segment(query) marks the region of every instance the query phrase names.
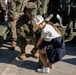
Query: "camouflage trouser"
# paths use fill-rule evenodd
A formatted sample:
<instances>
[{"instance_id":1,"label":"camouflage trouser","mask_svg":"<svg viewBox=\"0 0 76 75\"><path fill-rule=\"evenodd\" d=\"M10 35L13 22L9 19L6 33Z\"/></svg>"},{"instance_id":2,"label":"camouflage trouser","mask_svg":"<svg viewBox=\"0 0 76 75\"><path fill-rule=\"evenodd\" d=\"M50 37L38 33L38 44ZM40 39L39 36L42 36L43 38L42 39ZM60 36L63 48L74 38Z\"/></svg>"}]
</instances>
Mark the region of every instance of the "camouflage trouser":
<instances>
[{"instance_id":1,"label":"camouflage trouser","mask_svg":"<svg viewBox=\"0 0 76 75\"><path fill-rule=\"evenodd\" d=\"M16 41L17 36L16 33L16 20L14 21L9 21L8 23L10 32L11 38L12 41Z\"/></svg>"},{"instance_id":2,"label":"camouflage trouser","mask_svg":"<svg viewBox=\"0 0 76 75\"><path fill-rule=\"evenodd\" d=\"M22 54L26 52L25 51L27 44L26 38L22 36L18 36L17 39L17 43L20 49Z\"/></svg>"},{"instance_id":3,"label":"camouflage trouser","mask_svg":"<svg viewBox=\"0 0 76 75\"><path fill-rule=\"evenodd\" d=\"M28 26L29 25L23 24L25 25L20 26L18 22L16 27L17 29L16 28L17 32L17 43L21 51L21 54L24 54L25 53L26 45L27 47L27 42L26 38L27 36L31 36L30 30L31 31Z\"/></svg>"}]
</instances>

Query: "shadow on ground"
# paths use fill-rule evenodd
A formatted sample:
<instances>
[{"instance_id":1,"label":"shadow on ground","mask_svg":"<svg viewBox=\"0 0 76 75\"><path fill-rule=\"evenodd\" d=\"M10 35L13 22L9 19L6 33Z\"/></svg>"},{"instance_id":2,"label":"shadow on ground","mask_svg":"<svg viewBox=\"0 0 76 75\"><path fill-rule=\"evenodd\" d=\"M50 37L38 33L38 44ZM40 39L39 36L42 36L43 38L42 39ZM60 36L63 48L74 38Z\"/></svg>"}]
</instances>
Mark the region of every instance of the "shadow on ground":
<instances>
[{"instance_id":1,"label":"shadow on ground","mask_svg":"<svg viewBox=\"0 0 76 75\"><path fill-rule=\"evenodd\" d=\"M76 65L76 58L71 58L69 59L64 59L61 61L65 62L75 65Z\"/></svg>"},{"instance_id":2,"label":"shadow on ground","mask_svg":"<svg viewBox=\"0 0 76 75\"><path fill-rule=\"evenodd\" d=\"M74 38L70 41L66 42L67 47L68 46L71 46L76 47L76 36L74 36Z\"/></svg>"},{"instance_id":3,"label":"shadow on ground","mask_svg":"<svg viewBox=\"0 0 76 75\"><path fill-rule=\"evenodd\" d=\"M24 61L24 63L20 66L23 68L29 69L32 70L36 70L36 69L38 66L38 62L36 62L32 60L28 60Z\"/></svg>"},{"instance_id":4,"label":"shadow on ground","mask_svg":"<svg viewBox=\"0 0 76 75\"><path fill-rule=\"evenodd\" d=\"M66 47L66 55L69 55L76 56L76 47Z\"/></svg>"},{"instance_id":5,"label":"shadow on ground","mask_svg":"<svg viewBox=\"0 0 76 75\"><path fill-rule=\"evenodd\" d=\"M24 61L20 60L19 59L17 60L15 58L18 57L20 53L18 50L14 50L14 51L12 51L10 50L10 47L9 47L10 46L10 43L5 42L4 45L2 46L3 48L0 49L0 69L2 64L3 65L3 63L6 63L4 64L4 67L5 65L12 64L18 66L18 67L26 68L26 69L30 69L30 70L36 70L38 63L33 60L24 60ZM32 54L29 53L28 54L26 54L26 58L34 57L32 56ZM18 63L12 63L13 60L15 59L16 62L18 62ZM22 65L19 65L19 63L22 63ZM9 46L6 46L9 45ZM6 45L6 44L8 44ZM3 49L3 48L5 48ZM34 58L33 58L34 59Z\"/></svg>"},{"instance_id":6,"label":"shadow on ground","mask_svg":"<svg viewBox=\"0 0 76 75\"><path fill-rule=\"evenodd\" d=\"M15 50L16 51L12 51L7 49L0 49L0 63L10 63L14 60L12 59L16 59L14 58L18 55L19 51Z\"/></svg>"},{"instance_id":7,"label":"shadow on ground","mask_svg":"<svg viewBox=\"0 0 76 75\"><path fill-rule=\"evenodd\" d=\"M2 63L11 64L13 63L11 63L16 57L20 52L17 50L13 51L6 49L0 49L0 65ZM34 58L30 60L20 61L22 60L16 60L16 61L20 62L18 63L23 62L21 66L20 66L17 64L12 64L17 66L19 67L28 69L32 70L36 70L36 69L38 66L38 61L37 63L34 59L33 61ZM70 47L71 46L66 46L66 55L69 55L76 56L76 48ZM75 65L76 65L76 58L71 58L69 59L64 59L61 61L65 62ZM32 57L32 55L31 54L27 54L26 57L29 58L27 57ZM7 48L9 47L5 46L3 47L7 47ZM10 44L9 43L9 45L10 45ZM1 68L1 67L0 66L0 68Z\"/></svg>"}]
</instances>

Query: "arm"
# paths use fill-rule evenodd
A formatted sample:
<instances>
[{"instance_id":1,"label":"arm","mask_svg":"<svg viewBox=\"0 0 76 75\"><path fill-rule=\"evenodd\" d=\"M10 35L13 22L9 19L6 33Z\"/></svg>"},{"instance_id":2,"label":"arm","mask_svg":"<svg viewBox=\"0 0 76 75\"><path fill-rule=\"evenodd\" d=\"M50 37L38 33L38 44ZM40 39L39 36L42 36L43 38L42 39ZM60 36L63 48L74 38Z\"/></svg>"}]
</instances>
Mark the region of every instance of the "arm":
<instances>
[{"instance_id":1,"label":"arm","mask_svg":"<svg viewBox=\"0 0 76 75\"><path fill-rule=\"evenodd\" d=\"M41 36L38 41L36 46L39 47L40 44L42 43L43 39Z\"/></svg>"},{"instance_id":2,"label":"arm","mask_svg":"<svg viewBox=\"0 0 76 75\"><path fill-rule=\"evenodd\" d=\"M9 8L10 17L14 20L16 20L16 1L12 0L11 0L9 6L8 10Z\"/></svg>"},{"instance_id":3,"label":"arm","mask_svg":"<svg viewBox=\"0 0 76 75\"><path fill-rule=\"evenodd\" d=\"M10 4L9 9L11 17L16 16L16 1L12 0L11 1L10 3L9 6Z\"/></svg>"},{"instance_id":4,"label":"arm","mask_svg":"<svg viewBox=\"0 0 76 75\"><path fill-rule=\"evenodd\" d=\"M16 20L18 16L19 13L20 13L19 11L21 10L22 0L11 0L9 4L9 8L8 9L9 9L10 16L13 20ZM18 11L19 10L19 11ZM19 12L19 13L18 12Z\"/></svg>"},{"instance_id":5,"label":"arm","mask_svg":"<svg viewBox=\"0 0 76 75\"><path fill-rule=\"evenodd\" d=\"M0 1L2 9L5 14L6 11L6 6L3 0Z\"/></svg>"}]
</instances>

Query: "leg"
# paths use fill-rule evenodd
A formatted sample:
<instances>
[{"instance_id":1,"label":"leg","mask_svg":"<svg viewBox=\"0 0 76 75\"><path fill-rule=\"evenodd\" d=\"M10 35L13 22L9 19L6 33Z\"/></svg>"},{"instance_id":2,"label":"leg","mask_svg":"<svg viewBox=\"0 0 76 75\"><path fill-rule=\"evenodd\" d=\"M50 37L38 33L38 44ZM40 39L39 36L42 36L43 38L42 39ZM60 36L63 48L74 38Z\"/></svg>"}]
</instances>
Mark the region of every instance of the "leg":
<instances>
[{"instance_id":1,"label":"leg","mask_svg":"<svg viewBox=\"0 0 76 75\"><path fill-rule=\"evenodd\" d=\"M34 43L34 47L31 51L32 55L36 58L39 58L38 48L35 47L37 46L35 46L37 42L37 39L35 38L31 38L32 42Z\"/></svg>"},{"instance_id":2,"label":"leg","mask_svg":"<svg viewBox=\"0 0 76 75\"><path fill-rule=\"evenodd\" d=\"M16 30L16 19L15 21L9 22L9 27L11 31L11 50L14 50L16 45L16 37L17 39Z\"/></svg>"},{"instance_id":3,"label":"leg","mask_svg":"<svg viewBox=\"0 0 76 75\"><path fill-rule=\"evenodd\" d=\"M24 60L25 60L26 56L25 55L25 51L27 44L27 42L25 38L21 36L17 38L17 42L19 47L21 51L21 53L19 57L19 59Z\"/></svg>"},{"instance_id":4,"label":"leg","mask_svg":"<svg viewBox=\"0 0 76 75\"><path fill-rule=\"evenodd\" d=\"M33 42L34 46L34 47L31 51L31 52L33 56L33 57L38 58L39 58L38 48L35 46L37 42L37 39L32 37L26 37L29 39Z\"/></svg>"},{"instance_id":5,"label":"leg","mask_svg":"<svg viewBox=\"0 0 76 75\"><path fill-rule=\"evenodd\" d=\"M40 60L42 64L42 69L41 67L36 70L39 72L50 73L50 69L49 69L47 61L46 51L47 50L43 49L39 51L40 59Z\"/></svg>"},{"instance_id":6,"label":"leg","mask_svg":"<svg viewBox=\"0 0 76 75\"><path fill-rule=\"evenodd\" d=\"M40 57L39 55L38 64L38 68L42 68L43 64L40 58Z\"/></svg>"},{"instance_id":7,"label":"leg","mask_svg":"<svg viewBox=\"0 0 76 75\"><path fill-rule=\"evenodd\" d=\"M21 46L23 45L19 46L21 51L21 53L19 57L18 58L22 60L25 60L26 58L25 54L27 53L25 53L26 45Z\"/></svg>"},{"instance_id":8,"label":"leg","mask_svg":"<svg viewBox=\"0 0 76 75\"><path fill-rule=\"evenodd\" d=\"M15 50L16 42L17 41L12 40L11 43L11 50Z\"/></svg>"},{"instance_id":9,"label":"leg","mask_svg":"<svg viewBox=\"0 0 76 75\"><path fill-rule=\"evenodd\" d=\"M39 55L41 60L43 64L43 66L48 67L47 62L46 50L44 49L43 49L39 51Z\"/></svg>"}]
</instances>

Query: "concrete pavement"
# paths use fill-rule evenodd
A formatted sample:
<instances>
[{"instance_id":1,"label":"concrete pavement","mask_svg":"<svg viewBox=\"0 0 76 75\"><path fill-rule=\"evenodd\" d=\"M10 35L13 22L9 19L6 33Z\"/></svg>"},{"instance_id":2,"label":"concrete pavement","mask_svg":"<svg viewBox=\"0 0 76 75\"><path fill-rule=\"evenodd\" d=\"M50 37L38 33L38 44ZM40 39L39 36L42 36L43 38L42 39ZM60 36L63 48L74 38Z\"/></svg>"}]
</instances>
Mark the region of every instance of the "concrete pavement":
<instances>
[{"instance_id":1,"label":"concrete pavement","mask_svg":"<svg viewBox=\"0 0 76 75\"><path fill-rule=\"evenodd\" d=\"M7 43L3 44L3 47L1 47L0 52L0 75L46 75L48 74L41 73L37 73L36 71L38 63L38 59L33 58L30 52L33 47L33 45L29 44L28 45L26 49L26 55L27 57L25 61L22 61L17 58L18 54L19 56L20 51L19 46L18 48L17 46L15 51L11 51L9 50L10 44L10 43L5 44ZM55 68L54 69L50 69L50 74L47 75L76 75L76 47L74 46L66 46L66 54L63 59L55 64Z\"/></svg>"}]
</instances>

